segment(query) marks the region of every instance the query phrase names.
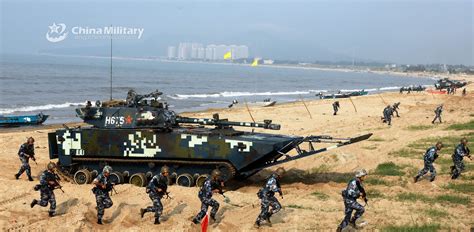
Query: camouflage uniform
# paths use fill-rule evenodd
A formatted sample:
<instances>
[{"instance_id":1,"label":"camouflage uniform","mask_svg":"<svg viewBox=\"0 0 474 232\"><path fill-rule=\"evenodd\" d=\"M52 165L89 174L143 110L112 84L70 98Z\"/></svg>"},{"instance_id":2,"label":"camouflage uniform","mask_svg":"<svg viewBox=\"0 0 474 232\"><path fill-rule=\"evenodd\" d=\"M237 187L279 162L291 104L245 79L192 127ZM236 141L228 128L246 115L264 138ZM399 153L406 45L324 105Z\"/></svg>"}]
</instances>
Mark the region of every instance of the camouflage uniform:
<instances>
[{"instance_id":1,"label":"camouflage uniform","mask_svg":"<svg viewBox=\"0 0 474 232\"><path fill-rule=\"evenodd\" d=\"M392 108L393 109L392 113L392 117L394 112L395 112L397 117L400 117L398 111L400 103L401 102L397 102L396 104L395 102Z\"/></svg>"},{"instance_id":2,"label":"camouflage uniform","mask_svg":"<svg viewBox=\"0 0 474 232\"><path fill-rule=\"evenodd\" d=\"M41 174L40 179L40 184L35 187L35 189L39 189L40 191L40 199L39 201L35 199L32 203L31 206L32 207L37 204L38 204L43 207L47 206L49 201L50 207L49 212L50 216L53 216L55 212L56 206L56 201L54 191L56 185L50 185L49 181L53 181L55 182L58 180L56 174L50 171L46 170Z\"/></svg>"},{"instance_id":3,"label":"camouflage uniform","mask_svg":"<svg viewBox=\"0 0 474 232\"><path fill-rule=\"evenodd\" d=\"M434 113L435 111L435 117L432 122L434 125L434 122L437 120L435 119L439 119L439 122L442 123L441 115L443 110L443 106L439 106L435 109Z\"/></svg>"},{"instance_id":4,"label":"camouflage uniform","mask_svg":"<svg viewBox=\"0 0 474 232\"><path fill-rule=\"evenodd\" d=\"M451 166L452 175L452 179L456 179L461 173L464 169L465 168L464 164L463 159L464 156L468 156L469 154L468 149L469 148L461 143L457 145L452 156L452 161L453 159L454 166Z\"/></svg>"},{"instance_id":5,"label":"camouflage uniform","mask_svg":"<svg viewBox=\"0 0 474 232\"><path fill-rule=\"evenodd\" d=\"M213 207L212 208L210 214L211 218L215 219L215 216L219 208L219 204L216 200L212 199L213 192L212 191L216 189L218 189L214 187L220 185L217 180L213 180L211 176L205 180L205 181L198 194L198 196L201 202L201 211L197 214L193 220L195 223L200 222L207 212L209 206Z\"/></svg>"},{"instance_id":6,"label":"camouflage uniform","mask_svg":"<svg viewBox=\"0 0 474 232\"><path fill-rule=\"evenodd\" d=\"M22 164L18 172L15 176L18 180L19 175L20 176L26 171L28 178L31 182L33 180L31 176L31 169L29 164L29 160L31 157L34 161L35 160L34 155L35 155L34 150L34 145L31 145L27 143L23 143L20 147L18 154L21 162L22 162Z\"/></svg>"},{"instance_id":7,"label":"camouflage uniform","mask_svg":"<svg viewBox=\"0 0 474 232\"><path fill-rule=\"evenodd\" d=\"M155 175L149 183L146 190L149 195L149 196L153 203L153 206L149 206L143 211L146 212L155 212L155 219L158 220L161 215L163 210L163 206L161 202L161 197L162 199L165 193L166 195L168 179L164 176L161 174L157 174L159 175ZM157 191L158 188L162 189L161 193Z\"/></svg>"},{"instance_id":8,"label":"camouflage uniform","mask_svg":"<svg viewBox=\"0 0 474 232\"><path fill-rule=\"evenodd\" d=\"M384 109L383 113L384 117L384 121L388 123L388 125L391 125L391 117L393 113L392 108L389 106L388 106Z\"/></svg>"},{"instance_id":9,"label":"camouflage uniform","mask_svg":"<svg viewBox=\"0 0 474 232\"><path fill-rule=\"evenodd\" d=\"M338 101L337 101L332 104L334 112L333 115L337 115L338 110L340 106Z\"/></svg>"},{"instance_id":10,"label":"camouflage uniform","mask_svg":"<svg viewBox=\"0 0 474 232\"><path fill-rule=\"evenodd\" d=\"M359 179L355 178L350 181L346 189L342 191L342 195L344 200L345 211L345 215L344 219L339 226L342 229L346 227L350 223L355 225L356 220L362 216L365 211L364 206L363 206L357 202L357 198L361 196L365 196L365 191ZM351 220L353 210L356 211Z\"/></svg>"},{"instance_id":11,"label":"camouflage uniform","mask_svg":"<svg viewBox=\"0 0 474 232\"><path fill-rule=\"evenodd\" d=\"M97 186L95 186L91 191L95 194L97 206L97 216L99 221L101 221L104 214L104 211L106 208L110 208L113 204L109 194L110 191L112 186L107 177L102 173L96 177L94 181L98 181L98 183L99 183L106 186L105 190Z\"/></svg>"},{"instance_id":12,"label":"camouflage uniform","mask_svg":"<svg viewBox=\"0 0 474 232\"><path fill-rule=\"evenodd\" d=\"M278 192L281 197L282 193L281 188L279 183L277 174L272 174L267 181L265 186L259 190L258 194L257 194L261 201L261 212L257 218L256 223L258 224L264 220L269 220L272 215L280 211L281 205L275 196L275 193ZM270 211L270 205L272 209Z\"/></svg>"},{"instance_id":13,"label":"camouflage uniform","mask_svg":"<svg viewBox=\"0 0 474 232\"><path fill-rule=\"evenodd\" d=\"M434 161L438 158L437 149L434 145L433 147L429 148L426 152L423 159L424 159L424 168L420 170L418 174L415 178L415 182L416 181L421 177L427 173L428 171L431 173L431 177L430 180L432 181L435 179L436 175L436 171L433 165Z\"/></svg>"}]
</instances>

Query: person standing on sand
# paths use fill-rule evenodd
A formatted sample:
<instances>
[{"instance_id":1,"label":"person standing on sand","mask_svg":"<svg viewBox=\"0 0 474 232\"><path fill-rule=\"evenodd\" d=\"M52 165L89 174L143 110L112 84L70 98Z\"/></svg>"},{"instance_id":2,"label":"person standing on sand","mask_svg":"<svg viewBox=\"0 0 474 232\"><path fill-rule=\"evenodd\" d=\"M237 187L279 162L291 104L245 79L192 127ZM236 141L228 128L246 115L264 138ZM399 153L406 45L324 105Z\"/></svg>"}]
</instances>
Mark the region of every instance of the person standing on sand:
<instances>
[{"instance_id":1,"label":"person standing on sand","mask_svg":"<svg viewBox=\"0 0 474 232\"><path fill-rule=\"evenodd\" d=\"M102 173L100 174L94 179L93 184L95 185L92 191L95 194L97 206L97 222L98 224L102 224L102 219L106 208L110 208L113 204L109 194L113 187L113 185L109 180L110 173L112 172L112 168L109 166L105 166L103 169Z\"/></svg>"},{"instance_id":2,"label":"person standing on sand","mask_svg":"<svg viewBox=\"0 0 474 232\"><path fill-rule=\"evenodd\" d=\"M221 172L216 169L211 172L211 177L207 178L203 184L198 194L198 196L201 202L201 210L192 220L194 224L199 224L206 214L209 206L212 207L211 211L210 216L213 221L217 221L215 217L219 208L219 204L216 200L212 198L213 193L219 193L223 194L221 187L223 186L223 182L221 179Z\"/></svg>"},{"instance_id":3,"label":"person standing on sand","mask_svg":"<svg viewBox=\"0 0 474 232\"><path fill-rule=\"evenodd\" d=\"M431 182L435 180L436 175L436 171L433 165L434 161L438 158L438 156L437 152L441 150L443 146L442 142L440 141L436 143L436 145L428 149L425 154L423 158L424 160L424 168L419 171L418 175L414 177L414 181L415 183L424 175L429 171L431 174L430 182L431 180Z\"/></svg>"},{"instance_id":4,"label":"person standing on sand","mask_svg":"<svg viewBox=\"0 0 474 232\"><path fill-rule=\"evenodd\" d=\"M163 204L160 202L163 196L168 194L167 189L168 185L168 181L169 169L166 165L161 168L160 174L153 176L153 177L146 188L146 192L148 193L151 200L152 200L153 206L149 206L146 208L140 210L141 215L142 219L146 212L155 212L155 220L154 224L161 224L159 219L162 213L163 209Z\"/></svg>"},{"instance_id":5,"label":"person standing on sand","mask_svg":"<svg viewBox=\"0 0 474 232\"><path fill-rule=\"evenodd\" d=\"M461 138L460 144L457 145L452 156L452 159L454 164L451 168L452 179L457 179L460 175L463 170L464 170L465 166L463 160L464 155L470 159L471 159L470 153L470 149L467 146L467 142L468 144L467 138L463 138L462 140Z\"/></svg>"},{"instance_id":6,"label":"person standing on sand","mask_svg":"<svg viewBox=\"0 0 474 232\"><path fill-rule=\"evenodd\" d=\"M34 143L35 141L33 137L28 137L27 142L21 145L18 154L20 160L22 164L17 174L15 174L15 178L17 179L26 171L27 176L29 181L33 181L33 179L31 176L31 169L29 164L29 160L30 158L34 161L36 161L34 149Z\"/></svg>"},{"instance_id":7,"label":"person standing on sand","mask_svg":"<svg viewBox=\"0 0 474 232\"><path fill-rule=\"evenodd\" d=\"M462 96L466 96L466 88L464 88L463 87Z\"/></svg>"},{"instance_id":8,"label":"person standing on sand","mask_svg":"<svg viewBox=\"0 0 474 232\"><path fill-rule=\"evenodd\" d=\"M345 216L343 220L338 227L337 230L339 232L341 231L350 224L354 228L356 229L356 220L362 216L365 211L364 206L363 206L357 202L358 197L359 199L361 196L367 205L368 198L367 200L365 189L363 187L362 183L368 174L365 169L360 169L355 174L355 178L349 181L346 189L342 191L342 196L344 201L345 211ZM352 218L352 212L355 210L354 216Z\"/></svg>"},{"instance_id":9,"label":"person standing on sand","mask_svg":"<svg viewBox=\"0 0 474 232\"><path fill-rule=\"evenodd\" d=\"M40 200L35 199L31 202L30 207L33 208L37 204L43 207L47 206L49 201L50 207L49 212L49 216L52 217L54 216L56 207L56 201L54 191L57 187L60 187L58 177L54 172L54 170L56 167L54 163L50 162L47 166L47 170L42 173L40 177L40 184L36 185L34 189L40 191Z\"/></svg>"},{"instance_id":10,"label":"person standing on sand","mask_svg":"<svg viewBox=\"0 0 474 232\"><path fill-rule=\"evenodd\" d=\"M256 220L255 225L257 228L261 226L261 222L265 220L271 225L270 217L274 214L280 211L281 205L275 196L275 194L277 191L283 200L283 196L279 181L283 177L285 170L280 167L268 178L264 187L260 189L257 195L261 201L261 211L259 215ZM271 211L270 209L271 206Z\"/></svg>"},{"instance_id":11,"label":"person standing on sand","mask_svg":"<svg viewBox=\"0 0 474 232\"><path fill-rule=\"evenodd\" d=\"M436 108L434 112L435 112L435 117L432 121L432 124L434 124L437 118L438 120L439 118L439 122L442 123L441 115L443 110L443 104L442 104Z\"/></svg>"},{"instance_id":12,"label":"person standing on sand","mask_svg":"<svg viewBox=\"0 0 474 232\"><path fill-rule=\"evenodd\" d=\"M334 112L333 115L337 115L338 109L340 108L339 101L336 101L332 104Z\"/></svg>"}]
</instances>

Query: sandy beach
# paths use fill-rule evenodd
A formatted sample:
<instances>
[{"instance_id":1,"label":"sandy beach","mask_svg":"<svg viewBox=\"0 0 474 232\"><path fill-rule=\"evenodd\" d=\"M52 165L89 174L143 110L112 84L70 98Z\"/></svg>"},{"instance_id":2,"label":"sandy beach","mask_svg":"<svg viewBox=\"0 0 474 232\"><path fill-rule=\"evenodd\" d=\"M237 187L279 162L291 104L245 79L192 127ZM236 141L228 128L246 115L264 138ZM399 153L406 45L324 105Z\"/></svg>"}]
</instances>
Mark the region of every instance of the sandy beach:
<instances>
[{"instance_id":1,"label":"sandy beach","mask_svg":"<svg viewBox=\"0 0 474 232\"><path fill-rule=\"evenodd\" d=\"M362 231L371 231L394 226L437 225L443 230L467 231L474 226L472 218L474 211L474 194L471 189L474 182L474 161L465 158L466 170L460 179L452 181L448 173L453 146L457 144L462 136L474 137L473 130L452 130L449 126L474 120L474 85L468 85L468 96L461 97L461 90L455 95L435 95L424 92L420 93L402 94L392 92L353 98L354 105L347 99L340 99L341 108L337 116L332 115L332 100L305 101L311 115L306 110L302 102L278 104L274 107L250 107L251 112L256 121L271 119L282 126L281 130L264 132L294 135L331 135L337 137L346 137L374 132L372 139L281 165L288 171L281 183L285 199L279 199L284 208L272 218L273 226L263 225L259 230L252 227L261 208L256 193L271 170L264 170L242 183L229 183L227 195L231 201L226 204L221 196L214 196L222 204L215 222L210 225L209 231L335 231L343 216L344 207L340 193L356 169L365 167L370 173L365 187L370 201L362 220L368 222ZM199 211L200 203L197 197L198 188L185 188L174 185L170 187L172 199L163 199L164 211L161 225L153 225L153 214L147 214L142 220L138 210L151 204L145 189L129 185L116 186L117 194L112 195L113 207L105 211L104 225L96 225L95 198L91 191L92 185L76 185L72 183L63 182L65 194L56 190L57 216L48 218L47 208L36 207L31 209L29 205L33 198L39 199L39 193L33 190L38 177L49 161L48 152L47 133L59 126L53 125L47 127L7 129L0 131L0 161L2 165L0 193L0 228L4 231L88 231L99 230L148 231L152 229L163 231L200 231L200 227L193 224L190 219ZM423 165L422 154L438 137L442 138L447 146L442 152L435 165L439 174L435 182L430 182L426 179L413 184L413 177ZM38 164L30 163L36 181L28 182L24 174L18 181L13 176L21 165L17 155L18 149L29 135L36 139L36 155ZM238 121L252 121L244 106L228 109L210 109L204 112L185 113L186 116L211 117L213 113L219 113L221 118ZM400 101L400 118L394 117L390 127L380 121L384 106ZM443 123L432 125L433 111L440 104L444 104ZM392 162L399 175L385 174L380 165Z\"/></svg>"}]
</instances>

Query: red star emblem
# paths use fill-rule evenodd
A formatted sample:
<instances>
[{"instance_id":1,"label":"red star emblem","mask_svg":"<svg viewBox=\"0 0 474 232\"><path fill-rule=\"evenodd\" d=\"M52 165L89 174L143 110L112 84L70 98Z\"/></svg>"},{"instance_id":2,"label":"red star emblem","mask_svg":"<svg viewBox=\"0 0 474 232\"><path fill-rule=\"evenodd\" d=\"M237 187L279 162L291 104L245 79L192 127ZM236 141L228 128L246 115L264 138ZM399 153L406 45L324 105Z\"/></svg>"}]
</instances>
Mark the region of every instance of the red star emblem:
<instances>
[{"instance_id":1,"label":"red star emblem","mask_svg":"<svg viewBox=\"0 0 474 232\"><path fill-rule=\"evenodd\" d=\"M125 119L126 120L126 124L131 124L132 122L132 118L129 114Z\"/></svg>"}]
</instances>

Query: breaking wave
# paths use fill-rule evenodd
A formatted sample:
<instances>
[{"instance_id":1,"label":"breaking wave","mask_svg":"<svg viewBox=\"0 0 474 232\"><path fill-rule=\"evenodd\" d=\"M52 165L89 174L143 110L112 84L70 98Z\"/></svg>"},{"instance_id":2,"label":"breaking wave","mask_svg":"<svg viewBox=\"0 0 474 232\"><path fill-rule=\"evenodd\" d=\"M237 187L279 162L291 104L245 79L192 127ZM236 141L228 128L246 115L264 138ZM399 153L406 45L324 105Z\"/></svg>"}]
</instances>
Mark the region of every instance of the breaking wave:
<instances>
[{"instance_id":1,"label":"breaking wave","mask_svg":"<svg viewBox=\"0 0 474 232\"><path fill-rule=\"evenodd\" d=\"M279 92L226 92L215 93L205 94L179 94L169 95L167 96L173 99L180 100L192 98L212 98L229 97L233 97L256 96L278 96L297 95L315 93L323 92L327 92L327 90L303 90L305 91Z\"/></svg>"},{"instance_id":2,"label":"breaking wave","mask_svg":"<svg viewBox=\"0 0 474 232\"><path fill-rule=\"evenodd\" d=\"M65 102L67 103L57 104L50 104L35 106L25 106L13 108L0 108L0 114L7 114L17 112L31 112L47 110L54 109L65 108L73 106L77 106L84 105L84 103L73 103Z\"/></svg>"}]
</instances>

